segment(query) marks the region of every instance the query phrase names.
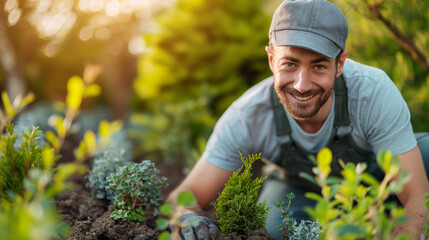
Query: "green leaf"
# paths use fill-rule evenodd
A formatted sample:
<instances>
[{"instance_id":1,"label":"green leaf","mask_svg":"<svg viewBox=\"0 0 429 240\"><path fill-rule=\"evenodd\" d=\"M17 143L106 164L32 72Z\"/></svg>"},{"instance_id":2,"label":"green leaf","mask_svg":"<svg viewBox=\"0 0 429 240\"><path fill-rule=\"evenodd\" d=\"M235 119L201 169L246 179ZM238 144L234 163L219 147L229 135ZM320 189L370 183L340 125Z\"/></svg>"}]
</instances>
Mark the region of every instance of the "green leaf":
<instances>
[{"instance_id":1,"label":"green leaf","mask_svg":"<svg viewBox=\"0 0 429 240\"><path fill-rule=\"evenodd\" d=\"M84 135L84 141L88 152L91 154L95 151L97 142L95 133L91 131L86 131Z\"/></svg>"},{"instance_id":2,"label":"green leaf","mask_svg":"<svg viewBox=\"0 0 429 240\"><path fill-rule=\"evenodd\" d=\"M163 230L167 228L169 225L169 221L167 219L163 218L158 218L157 220L156 218L156 223L157 227L159 230Z\"/></svg>"},{"instance_id":3,"label":"green leaf","mask_svg":"<svg viewBox=\"0 0 429 240\"><path fill-rule=\"evenodd\" d=\"M19 108L22 108L28 105L34 101L35 99L35 94L31 92L29 92L20 103Z\"/></svg>"},{"instance_id":4,"label":"green leaf","mask_svg":"<svg viewBox=\"0 0 429 240\"><path fill-rule=\"evenodd\" d=\"M384 173L388 173L390 169L392 161L392 156L391 152L387 151L383 151L379 153L377 157L377 161L379 165L384 172Z\"/></svg>"},{"instance_id":5,"label":"green leaf","mask_svg":"<svg viewBox=\"0 0 429 240\"><path fill-rule=\"evenodd\" d=\"M48 147L44 149L43 148L42 154L43 158L43 162L46 169L51 169L51 168L54 164L56 159L55 156L54 149L49 147Z\"/></svg>"},{"instance_id":6,"label":"green leaf","mask_svg":"<svg viewBox=\"0 0 429 240\"><path fill-rule=\"evenodd\" d=\"M77 76L73 76L68 80L67 84L67 88L68 94L67 92L66 102L67 106L73 110L75 110L79 109L81 104L85 88L84 83L81 77Z\"/></svg>"},{"instance_id":7,"label":"green leaf","mask_svg":"<svg viewBox=\"0 0 429 240\"><path fill-rule=\"evenodd\" d=\"M331 150L327 148L324 148L320 150L317 155L317 163L319 167L321 170L321 174L325 175L323 176L328 176L331 170L331 167L330 167L332 160L332 154Z\"/></svg>"},{"instance_id":8,"label":"green leaf","mask_svg":"<svg viewBox=\"0 0 429 240\"><path fill-rule=\"evenodd\" d=\"M363 182L373 187L374 188L379 188L380 183L379 183L377 179L371 175L367 173L363 173L361 177L362 178L362 182Z\"/></svg>"},{"instance_id":9,"label":"green leaf","mask_svg":"<svg viewBox=\"0 0 429 240\"><path fill-rule=\"evenodd\" d=\"M301 177L317 185L317 183L313 176L309 174L304 172L300 172L299 175Z\"/></svg>"},{"instance_id":10,"label":"green leaf","mask_svg":"<svg viewBox=\"0 0 429 240\"><path fill-rule=\"evenodd\" d=\"M319 194L312 192L308 192L304 194L306 195L305 196L310 199L317 201L321 201L323 199Z\"/></svg>"},{"instance_id":11,"label":"green leaf","mask_svg":"<svg viewBox=\"0 0 429 240\"><path fill-rule=\"evenodd\" d=\"M170 216L171 215L173 211L173 207L172 204L168 203L164 203L166 204L161 205L160 210L162 214L166 216Z\"/></svg>"},{"instance_id":12,"label":"green leaf","mask_svg":"<svg viewBox=\"0 0 429 240\"><path fill-rule=\"evenodd\" d=\"M52 133L54 132L48 130L48 131L45 132L45 138L55 149L59 149L60 146L60 142L56 134Z\"/></svg>"},{"instance_id":13,"label":"green leaf","mask_svg":"<svg viewBox=\"0 0 429 240\"><path fill-rule=\"evenodd\" d=\"M98 96L101 92L101 89L99 85L97 84L92 84L88 86L87 85L87 89L86 87L84 94L84 97L94 97Z\"/></svg>"},{"instance_id":14,"label":"green leaf","mask_svg":"<svg viewBox=\"0 0 429 240\"><path fill-rule=\"evenodd\" d=\"M177 199L179 204L184 206L187 207L191 207L195 205L196 204L196 200L192 192L188 191L184 191L179 194Z\"/></svg>"},{"instance_id":15,"label":"green leaf","mask_svg":"<svg viewBox=\"0 0 429 240\"><path fill-rule=\"evenodd\" d=\"M5 112L8 117L14 117L16 114L16 112L12 105L11 105L8 94L6 91L3 91L2 94L2 98L4 109L5 107Z\"/></svg>"},{"instance_id":16,"label":"green leaf","mask_svg":"<svg viewBox=\"0 0 429 240\"><path fill-rule=\"evenodd\" d=\"M364 231L361 227L349 224L344 224L346 225L341 226L335 231L339 237L340 236L346 235L348 236L352 235L358 238L359 237L363 236Z\"/></svg>"},{"instance_id":17,"label":"green leaf","mask_svg":"<svg viewBox=\"0 0 429 240\"><path fill-rule=\"evenodd\" d=\"M168 232L163 232L159 235L158 240L172 240L171 234Z\"/></svg>"}]
</instances>

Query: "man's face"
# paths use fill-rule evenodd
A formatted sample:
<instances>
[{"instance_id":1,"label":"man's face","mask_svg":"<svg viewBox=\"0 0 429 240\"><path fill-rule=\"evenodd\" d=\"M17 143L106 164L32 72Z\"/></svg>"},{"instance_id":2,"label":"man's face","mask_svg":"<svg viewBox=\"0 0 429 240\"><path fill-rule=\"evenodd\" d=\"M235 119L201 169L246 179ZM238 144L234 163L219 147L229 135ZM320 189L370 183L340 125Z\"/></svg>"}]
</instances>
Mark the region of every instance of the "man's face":
<instances>
[{"instance_id":1,"label":"man's face","mask_svg":"<svg viewBox=\"0 0 429 240\"><path fill-rule=\"evenodd\" d=\"M292 117L299 121L308 120L317 120L319 115L323 121L329 112L332 105L332 95L334 86L335 78L341 75L342 67L344 63L341 58L337 66L335 58L331 59L314 52L302 48L286 46L274 47L273 52L267 51L269 58L270 66L274 76L274 86L281 102Z\"/></svg>"}]
</instances>

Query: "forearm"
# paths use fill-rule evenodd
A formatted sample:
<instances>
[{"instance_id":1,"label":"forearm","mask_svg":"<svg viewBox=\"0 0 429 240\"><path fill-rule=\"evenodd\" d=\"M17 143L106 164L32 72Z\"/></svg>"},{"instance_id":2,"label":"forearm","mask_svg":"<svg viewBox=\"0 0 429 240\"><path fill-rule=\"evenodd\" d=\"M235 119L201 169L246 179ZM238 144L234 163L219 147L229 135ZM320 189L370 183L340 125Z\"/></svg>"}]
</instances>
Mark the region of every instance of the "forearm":
<instances>
[{"instance_id":1,"label":"forearm","mask_svg":"<svg viewBox=\"0 0 429 240\"><path fill-rule=\"evenodd\" d=\"M408 201L404 207L405 211L405 215L408 219L407 222L399 226L395 230L395 235L401 233L406 232L410 234L411 239L420 239L421 234L426 235L424 228L427 223L427 219L429 216L428 212L424 205L425 200L426 199L422 196Z\"/></svg>"},{"instance_id":2,"label":"forearm","mask_svg":"<svg viewBox=\"0 0 429 240\"><path fill-rule=\"evenodd\" d=\"M218 195L218 194L222 189L225 183L232 174L232 172L226 171L219 168L201 159L197 163L192 170L180 185L168 195L167 201L176 204L177 197L181 192L186 191L191 191L194 195L196 199L197 203L197 209L203 209L207 207L211 201L213 201Z\"/></svg>"}]
</instances>

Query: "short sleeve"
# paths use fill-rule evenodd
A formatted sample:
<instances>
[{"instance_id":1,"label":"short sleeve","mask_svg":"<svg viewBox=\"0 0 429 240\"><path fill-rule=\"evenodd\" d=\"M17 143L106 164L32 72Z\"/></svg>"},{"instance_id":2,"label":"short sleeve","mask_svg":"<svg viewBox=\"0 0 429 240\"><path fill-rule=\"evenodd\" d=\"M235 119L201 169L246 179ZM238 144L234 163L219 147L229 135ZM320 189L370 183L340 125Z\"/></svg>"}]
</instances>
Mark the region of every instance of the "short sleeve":
<instances>
[{"instance_id":1,"label":"short sleeve","mask_svg":"<svg viewBox=\"0 0 429 240\"><path fill-rule=\"evenodd\" d=\"M406 152L415 147L417 143L413 131L410 119L410 113L407 105L400 92L388 76L383 72L376 76L377 81L373 88L370 91L369 96L372 96L365 103L361 118L368 142L376 153L382 150L389 150L396 154L401 154Z\"/></svg>"}]
</instances>

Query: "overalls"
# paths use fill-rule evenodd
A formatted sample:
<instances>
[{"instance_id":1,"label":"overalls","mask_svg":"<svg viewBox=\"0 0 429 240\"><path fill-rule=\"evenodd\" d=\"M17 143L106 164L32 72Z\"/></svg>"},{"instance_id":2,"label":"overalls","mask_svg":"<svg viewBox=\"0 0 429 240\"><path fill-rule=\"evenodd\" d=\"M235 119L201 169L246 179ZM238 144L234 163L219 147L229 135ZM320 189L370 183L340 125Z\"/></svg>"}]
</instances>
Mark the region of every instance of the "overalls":
<instances>
[{"instance_id":1,"label":"overalls","mask_svg":"<svg viewBox=\"0 0 429 240\"><path fill-rule=\"evenodd\" d=\"M335 94L335 112L334 125L335 133L328 142L327 146L332 152L333 156L333 160L331 164L332 171L330 176L339 176L342 169L339 163L340 158L344 163L351 162L355 164L359 162L366 162L368 167L367 171L374 175L378 178L382 177L382 173L376 162L376 158L374 153L362 149L356 144L351 135L352 127L349 118L347 100L347 90L344 79L341 75L335 82L334 92ZM281 144L281 158L273 162L283 168L286 180L290 184L299 187L308 191L320 191L318 187L309 181L299 176L300 171L313 175L312 168L315 166L313 162L309 160L309 155L315 156L318 152L309 152L292 139L290 125L284 107L279 101L274 86L272 89L271 100L273 108L277 137L289 136L290 141Z\"/></svg>"}]
</instances>

